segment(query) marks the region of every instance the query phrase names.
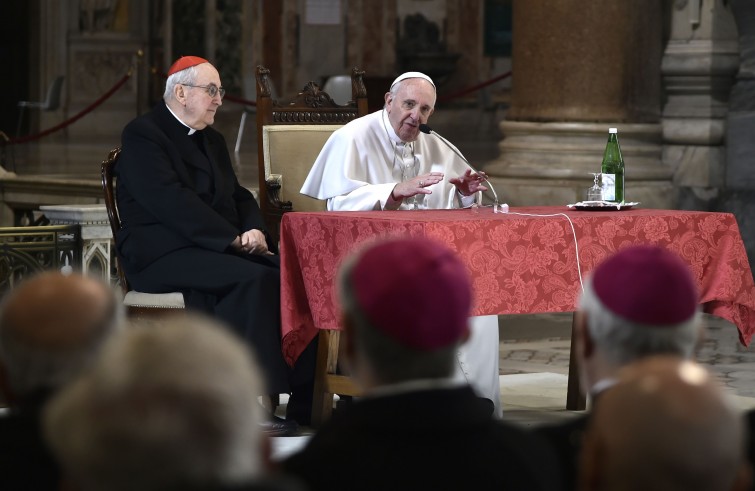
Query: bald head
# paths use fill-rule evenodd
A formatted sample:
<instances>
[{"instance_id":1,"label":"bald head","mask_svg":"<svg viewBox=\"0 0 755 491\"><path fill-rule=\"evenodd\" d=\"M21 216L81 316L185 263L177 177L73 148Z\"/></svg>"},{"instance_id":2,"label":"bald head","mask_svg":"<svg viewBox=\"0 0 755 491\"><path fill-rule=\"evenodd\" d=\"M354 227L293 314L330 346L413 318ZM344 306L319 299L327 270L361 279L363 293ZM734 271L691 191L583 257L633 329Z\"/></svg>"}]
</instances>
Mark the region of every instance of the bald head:
<instances>
[{"instance_id":1,"label":"bald head","mask_svg":"<svg viewBox=\"0 0 755 491\"><path fill-rule=\"evenodd\" d=\"M15 337L18 341L45 349L65 349L79 344L90 337L95 325L105 317L107 310L112 308L112 297L99 281L79 275L64 275L57 272L46 272L34 277L20 285L9 297L4 306L0 319L0 329L9 336Z\"/></svg>"},{"instance_id":2,"label":"bald head","mask_svg":"<svg viewBox=\"0 0 755 491\"><path fill-rule=\"evenodd\" d=\"M79 490L130 490L205 489L247 481L262 472L263 437L257 424L264 416L256 397L264 392L259 368L253 355L227 327L205 317L187 315L167 318L158 325L136 325L113 336L103 348L92 370L59 392L49 405L45 418L48 442Z\"/></svg>"},{"instance_id":3,"label":"bald head","mask_svg":"<svg viewBox=\"0 0 755 491\"><path fill-rule=\"evenodd\" d=\"M79 274L65 275L58 272L45 272L24 281L6 297L0 309L0 363L8 374L10 389L15 395L21 397L36 390L56 388L86 364L102 341L118 322L120 311L112 290L100 281Z\"/></svg>"},{"instance_id":4,"label":"bald head","mask_svg":"<svg viewBox=\"0 0 755 491\"><path fill-rule=\"evenodd\" d=\"M583 489L707 490L734 490L745 476L743 429L740 414L728 401L719 386L701 365L672 356L653 356L629 365L620 373L619 382L602 395L595 407L582 455L582 473Z\"/></svg>"}]
</instances>

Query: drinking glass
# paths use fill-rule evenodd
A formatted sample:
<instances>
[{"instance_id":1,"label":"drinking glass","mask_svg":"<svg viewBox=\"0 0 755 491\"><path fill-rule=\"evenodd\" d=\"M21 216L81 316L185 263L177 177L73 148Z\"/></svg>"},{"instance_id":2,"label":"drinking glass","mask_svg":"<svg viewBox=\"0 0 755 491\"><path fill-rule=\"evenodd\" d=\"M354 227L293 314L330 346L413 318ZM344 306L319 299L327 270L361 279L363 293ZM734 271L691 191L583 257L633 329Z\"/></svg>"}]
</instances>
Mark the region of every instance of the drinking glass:
<instances>
[{"instance_id":1,"label":"drinking glass","mask_svg":"<svg viewBox=\"0 0 755 491\"><path fill-rule=\"evenodd\" d=\"M586 201L602 201L602 188L600 184L601 173L589 173L593 175L593 183L592 187L588 188L586 194Z\"/></svg>"}]
</instances>

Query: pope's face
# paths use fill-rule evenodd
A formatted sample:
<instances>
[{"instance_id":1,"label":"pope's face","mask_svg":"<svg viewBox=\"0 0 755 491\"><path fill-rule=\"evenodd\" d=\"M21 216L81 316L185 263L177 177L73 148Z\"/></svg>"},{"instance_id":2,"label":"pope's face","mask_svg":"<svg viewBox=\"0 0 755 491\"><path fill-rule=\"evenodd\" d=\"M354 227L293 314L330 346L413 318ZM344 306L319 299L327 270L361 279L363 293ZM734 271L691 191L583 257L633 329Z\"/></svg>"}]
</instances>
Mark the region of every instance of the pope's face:
<instances>
[{"instance_id":1,"label":"pope's face","mask_svg":"<svg viewBox=\"0 0 755 491\"><path fill-rule=\"evenodd\" d=\"M194 129L201 130L208 126L213 124L216 111L222 103L221 95L218 93L213 97L210 96L207 89L200 87L182 86L186 100L185 110L186 124ZM197 66L197 77L193 85L200 86L206 86L213 85L218 88L222 87L218 71L210 63L204 63Z\"/></svg>"},{"instance_id":2,"label":"pope's face","mask_svg":"<svg viewBox=\"0 0 755 491\"><path fill-rule=\"evenodd\" d=\"M419 78L411 78L402 81L395 96L389 92L385 95L385 107L391 125L402 141L409 142L416 140L419 133L419 125L426 123L433 112L436 97L435 88L426 80Z\"/></svg>"}]
</instances>

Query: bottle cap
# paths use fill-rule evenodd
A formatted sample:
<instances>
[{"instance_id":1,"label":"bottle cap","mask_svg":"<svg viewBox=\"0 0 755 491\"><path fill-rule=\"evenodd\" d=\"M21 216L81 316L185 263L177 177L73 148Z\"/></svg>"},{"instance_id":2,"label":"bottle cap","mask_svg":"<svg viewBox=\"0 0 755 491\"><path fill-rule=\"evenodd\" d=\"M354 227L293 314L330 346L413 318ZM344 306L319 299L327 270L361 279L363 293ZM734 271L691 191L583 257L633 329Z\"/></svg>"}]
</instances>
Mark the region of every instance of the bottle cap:
<instances>
[{"instance_id":1,"label":"bottle cap","mask_svg":"<svg viewBox=\"0 0 755 491\"><path fill-rule=\"evenodd\" d=\"M617 128L609 128L609 133L617 133Z\"/></svg>"}]
</instances>

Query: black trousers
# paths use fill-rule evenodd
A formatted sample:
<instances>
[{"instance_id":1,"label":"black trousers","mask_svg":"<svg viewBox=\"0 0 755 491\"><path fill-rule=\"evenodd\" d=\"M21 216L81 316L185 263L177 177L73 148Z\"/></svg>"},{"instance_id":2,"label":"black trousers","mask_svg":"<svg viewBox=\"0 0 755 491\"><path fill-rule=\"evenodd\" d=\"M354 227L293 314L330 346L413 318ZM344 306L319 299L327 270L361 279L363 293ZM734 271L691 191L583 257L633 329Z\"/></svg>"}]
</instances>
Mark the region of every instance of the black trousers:
<instances>
[{"instance_id":1,"label":"black trousers","mask_svg":"<svg viewBox=\"0 0 755 491\"><path fill-rule=\"evenodd\" d=\"M155 293L183 291L187 307L213 315L233 328L251 347L264 371L268 393L296 393L296 386L311 390L314 373L316 348L310 345L291 370L282 356L280 310L280 277L278 256L238 255L230 253L220 253L200 248L185 248L171 253L157 260L139 272L126 272L128 280L132 287L140 291ZM301 394L304 399L312 399L310 394Z\"/></svg>"}]
</instances>

